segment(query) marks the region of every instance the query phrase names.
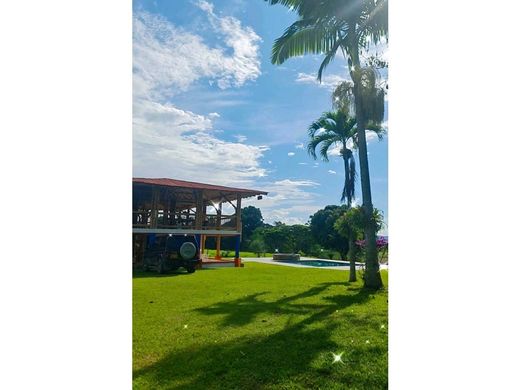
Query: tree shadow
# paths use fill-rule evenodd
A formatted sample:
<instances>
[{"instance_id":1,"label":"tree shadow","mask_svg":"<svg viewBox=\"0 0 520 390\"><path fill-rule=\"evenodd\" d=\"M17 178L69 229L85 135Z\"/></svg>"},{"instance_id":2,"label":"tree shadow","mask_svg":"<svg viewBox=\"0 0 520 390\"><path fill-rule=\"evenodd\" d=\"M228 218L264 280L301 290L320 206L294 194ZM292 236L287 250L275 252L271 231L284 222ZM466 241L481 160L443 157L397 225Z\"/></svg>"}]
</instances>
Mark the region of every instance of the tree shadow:
<instances>
[{"instance_id":1,"label":"tree shadow","mask_svg":"<svg viewBox=\"0 0 520 390\"><path fill-rule=\"evenodd\" d=\"M350 305L364 303L372 294L372 292L357 288L349 287L347 291L354 292L354 294L342 294L335 296L321 298L326 301L321 304L297 303L296 301L318 295L331 286L345 286L344 282L328 282L322 283L303 292L290 296L286 296L274 301L266 301L258 298L268 293L266 292L260 292L230 301L224 301L206 307L194 309L199 312L208 315L224 315L222 322L222 326L241 326L252 322L256 318L261 315L302 315L313 313L318 316L317 320L345 307Z\"/></svg>"},{"instance_id":2,"label":"tree shadow","mask_svg":"<svg viewBox=\"0 0 520 390\"><path fill-rule=\"evenodd\" d=\"M267 292L262 292L227 302L222 302L195 310L206 315L224 315L221 325L230 327L244 325L255 322L260 315L274 315L278 314L307 316L295 323L291 321L281 330L263 337L257 335L219 343L199 345L195 342L190 346L170 353L160 360L148 366L134 371L134 387L149 386L152 382L156 388L183 389L252 389L275 388L357 388L377 389L386 388L386 375L346 376L345 370L355 371L360 362L365 365L375 362L386 352L386 348L375 346L371 348L361 345L353 345L346 354L342 364L332 364L332 352L337 353L340 346L331 337L339 323L327 319L337 311L370 300L372 293L358 288L348 288L350 294L326 296L323 303L312 304L298 303L298 300L319 294L329 287L346 283L323 283L306 291L273 301L265 301L261 299Z\"/></svg>"}]
</instances>

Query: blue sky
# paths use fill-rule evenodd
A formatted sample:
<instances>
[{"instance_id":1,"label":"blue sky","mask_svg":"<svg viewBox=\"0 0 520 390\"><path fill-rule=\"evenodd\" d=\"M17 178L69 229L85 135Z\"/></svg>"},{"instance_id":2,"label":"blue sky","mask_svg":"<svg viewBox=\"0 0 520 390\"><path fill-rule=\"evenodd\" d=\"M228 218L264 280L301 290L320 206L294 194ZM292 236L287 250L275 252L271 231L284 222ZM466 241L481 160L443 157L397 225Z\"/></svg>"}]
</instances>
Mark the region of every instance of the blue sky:
<instances>
[{"instance_id":1,"label":"blue sky","mask_svg":"<svg viewBox=\"0 0 520 390\"><path fill-rule=\"evenodd\" d=\"M270 58L272 43L295 19L295 14L280 6L269 6L262 0L242 0L198 1L135 1L133 46L134 90L133 175L143 177L167 177L265 190L270 194L262 200L250 200L246 202L260 208L267 222L305 223L311 214L329 204L339 204L343 176L342 159L332 154L329 162L315 161L306 153L307 127L324 112L331 109L330 93L336 83L348 77L344 59L339 55L326 71L322 85L316 82L315 75L321 60L321 56L306 56L289 60L281 66L271 65ZM387 215L387 140L379 141L370 137L368 144L373 203ZM360 184L358 180L355 199L361 204Z\"/></svg>"}]
</instances>

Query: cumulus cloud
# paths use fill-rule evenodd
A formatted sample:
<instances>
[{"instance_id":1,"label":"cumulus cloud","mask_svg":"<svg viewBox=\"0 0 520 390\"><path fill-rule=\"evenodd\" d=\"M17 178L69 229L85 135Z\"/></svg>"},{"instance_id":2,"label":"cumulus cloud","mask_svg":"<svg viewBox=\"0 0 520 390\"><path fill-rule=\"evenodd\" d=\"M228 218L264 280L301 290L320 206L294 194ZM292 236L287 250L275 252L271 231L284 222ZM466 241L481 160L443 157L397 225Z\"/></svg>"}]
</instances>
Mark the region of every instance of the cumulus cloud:
<instances>
[{"instance_id":1,"label":"cumulus cloud","mask_svg":"<svg viewBox=\"0 0 520 390\"><path fill-rule=\"evenodd\" d=\"M260 62L258 54L259 49L258 44L261 39L252 28L242 26L240 21L234 17L230 16L217 16L214 12L212 3L202 0L195 3L198 7L207 13L210 23L217 34L221 35L226 45L233 49L232 72L217 79L217 83L220 88L224 89L236 84L241 85L250 78L256 79L260 74Z\"/></svg>"},{"instance_id":2,"label":"cumulus cloud","mask_svg":"<svg viewBox=\"0 0 520 390\"><path fill-rule=\"evenodd\" d=\"M246 201L246 204L253 204L261 209L265 221L272 224L276 221L281 221L287 224L303 224L307 222L310 215L311 215L323 206L318 203L317 194L311 191L320 184L310 180L301 180L285 179L277 181L266 183L262 186L270 193L260 201L252 200Z\"/></svg>"},{"instance_id":3,"label":"cumulus cloud","mask_svg":"<svg viewBox=\"0 0 520 390\"><path fill-rule=\"evenodd\" d=\"M245 135L241 135L239 134L234 136L240 144L241 143L246 142L247 138Z\"/></svg>"},{"instance_id":4,"label":"cumulus cloud","mask_svg":"<svg viewBox=\"0 0 520 390\"><path fill-rule=\"evenodd\" d=\"M296 82L303 84L313 84L323 88L326 88L330 90L334 89L339 83L343 81L350 80L350 77L347 78L339 75L326 75L322 77L321 83L316 79L316 74L310 74L301 72L297 74Z\"/></svg>"},{"instance_id":5,"label":"cumulus cloud","mask_svg":"<svg viewBox=\"0 0 520 390\"><path fill-rule=\"evenodd\" d=\"M235 18L215 15L212 4L200 1L197 6L205 11L214 32L222 37L226 47L209 47L201 36L178 27L160 16L144 12L135 12L133 19L133 151L134 172L135 176L165 177L212 182L226 185L250 183L252 179L265 176L266 170L261 167L259 160L268 147L223 141L216 137L217 131L213 129L212 119L220 117L216 111L205 116L176 106L171 100L180 92L186 91L197 81L206 80L215 82L220 89L243 86L247 81L255 80L260 74L260 65L258 45L259 37L251 28L245 27Z\"/></svg>"},{"instance_id":6,"label":"cumulus cloud","mask_svg":"<svg viewBox=\"0 0 520 390\"><path fill-rule=\"evenodd\" d=\"M232 17L217 17L211 9L208 15L212 25L217 33L222 35L227 46L232 49L232 55L226 54L224 48L212 48L205 44L202 37L175 26L164 18L160 16L141 11L134 14L133 23L133 73L134 92L140 95L160 94L158 96L173 95L180 91L184 91L197 80L204 78L216 81L218 86L223 89L235 86L240 86L249 80L254 80L261 74L258 43L260 39L256 33L249 27L242 27L240 21Z\"/></svg>"}]
</instances>

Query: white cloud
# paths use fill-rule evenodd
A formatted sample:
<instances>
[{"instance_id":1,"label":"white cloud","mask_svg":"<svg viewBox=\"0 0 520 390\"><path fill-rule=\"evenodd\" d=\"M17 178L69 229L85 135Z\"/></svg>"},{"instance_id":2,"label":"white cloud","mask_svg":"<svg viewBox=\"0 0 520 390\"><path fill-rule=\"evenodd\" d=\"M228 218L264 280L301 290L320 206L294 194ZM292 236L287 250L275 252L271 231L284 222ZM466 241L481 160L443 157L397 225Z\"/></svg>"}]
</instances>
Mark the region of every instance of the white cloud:
<instances>
[{"instance_id":1,"label":"white cloud","mask_svg":"<svg viewBox=\"0 0 520 390\"><path fill-rule=\"evenodd\" d=\"M233 49L233 73L218 79L217 84L222 89L227 88L236 82L241 85L250 78L256 79L260 74L260 62L258 54L259 48L257 43L262 40L251 27L242 27L241 22L233 16L217 16L213 10L213 4L203 0L195 4L207 13L210 23L217 34L221 35L227 46Z\"/></svg>"},{"instance_id":2,"label":"white cloud","mask_svg":"<svg viewBox=\"0 0 520 390\"><path fill-rule=\"evenodd\" d=\"M298 165L308 165L308 163L303 162L299 162L301 163L298 163Z\"/></svg>"},{"instance_id":3,"label":"white cloud","mask_svg":"<svg viewBox=\"0 0 520 390\"><path fill-rule=\"evenodd\" d=\"M134 109L134 171L137 176L154 177L171 177L180 179L200 181L222 184L232 184L249 183L251 179L266 176L266 171L260 165L259 161L263 153L269 148L222 141L212 135L210 120L202 116L186 111L179 110L169 105L153 104L160 115L155 117L148 111L143 115Z\"/></svg>"},{"instance_id":4,"label":"white cloud","mask_svg":"<svg viewBox=\"0 0 520 390\"><path fill-rule=\"evenodd\" d=\"M310 215L311 215L323 206L317 203L317 194L311 191L320 184L309 180L299 180L285 179L269 183L266 183L261 187L270 193L260 201L254 200L247 200L245 204L253 204L257 207L260 207L265 221L272 224L276 221L281 221L287 224L303 224L307 222Z\"/></svg>"},{"instance_id":5,"label":"white cloud","mask_svg":"<svg viewBox=\"0 0 520 390\"><path fill-rule=\"evenodd\" d=\"M331 174L336 174L336 171L332 170L328 170L328 173Z\"/></svg>"},{"instance_id":6,"label":"white cloud","mask_svg":"<svg viewBox=\"0 0 520 390\"><path fill-rule=\"evenodd\" d=\"M210 3L204 2L201 7L206 11L217 34L221 34L232 53L228 55L223 47L212 48L205 44L202 37L177 27L162 17L144 12L134 13L133 58L133 80L134 86L133 109L133 154L134 176L171 177L180 179L202 181L226 185L251 183L252 179L265 176L267 171L261 167L259 161L268 147L222 141L216 137L217 131L213 129L212 119L220 117L216 111L205 116L176 107L170 100L178 91L184 91L200 79L215 80L220 88L239 87L249 80L254 80L260 75L258 45L259 38L250 27L243 27L236 18L216 16Z\"/></svg>"},{"instance_id":7,"label":"white cloud","mask_svg":"<svg viewBox=\"0 0 520 390\"><path fill-rule=\"evenodd\" d=\"M216 81L218 86L223 89L233 86L240 86L249 80L254 80L261 74L260 70L259 49L257 43L260 39L256 33L249 27L243 28L238 20L232 17L217 17L211 12L209 16L212 25L218 33L222 35L227 46L233 50L232 55L227 54L223 48L212 48L205 44L201 36L191 33L179 28L160 16L141 11L134 14L133 23L133 63L134 73L133 77L134 95L143 96L171 96L180 91L184 91L197 80L204 78Z\"/></svg>"},{"instance_id":8,"label":"white cloud","mask_svg":"<svg viewBox=\"0 0 520 390\"><path fill-rule=\"evenodd\" d=\"M347 77L347 74L345 72L345 76L335 75L324 75L322 78L321 84L317 79L315 74L301 73L301 72L297 74L296 82L304 84L313 84L323 88L326 88L332 90L338 84L343 81L350 80L350 77Z\"/></svg>"},{"instance_id":9,"label":"white cloud","mask_svg":"<svg viewBox=\"0 0 520 390\"><path fill-rule=\"evenodd\" d=\"M288 152L288 156L291 157L295 155L295 153L293 152Z\"/></svg>"},{"instance_id":10,"label":"white cloud","mask_svg":"<svg viewBox=\"0 0 520 390\"><path fill-rule=\"evenodd\" d=\"M201 9L209 13L213 14L213 8L214 8L213 4L203 0L196 2L195 4Z\"/></svg>"},{"instance_id":11,"label":"white cloud","mask_svg":"<svg viewBox=\"0 0 520 390\"><path fill-rule=\"evenodd\" d=\"M304 144L302 143L298 143L300 144L296 144L295 147L297 149L304 149Z\"/></svg>"},{"instance_id":12,"label":"white cloud","mask_svg":"<svg viewBox=\"0 0 520 390\"><path fill-rule=\"evenodd\" d=\"M240 144L241 143L246 142L247 138L245 135L241 135L239 134L234 136Z\"/></svg>"}]
</instances>

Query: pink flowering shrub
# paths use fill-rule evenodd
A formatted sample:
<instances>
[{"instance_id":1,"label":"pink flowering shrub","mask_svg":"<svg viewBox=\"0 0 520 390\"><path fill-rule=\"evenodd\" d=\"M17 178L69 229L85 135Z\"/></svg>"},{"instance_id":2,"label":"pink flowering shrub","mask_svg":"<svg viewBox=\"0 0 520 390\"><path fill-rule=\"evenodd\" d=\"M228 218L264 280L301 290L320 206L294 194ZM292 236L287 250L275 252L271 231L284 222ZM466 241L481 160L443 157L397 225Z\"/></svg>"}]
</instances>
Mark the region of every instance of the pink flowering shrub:
<instances>
[{"instance_id":1,"label":"pink flowering shrub","mask_svg":"<svg viewBox=\"0 0 520 390\"><path fill-rule=\"evenodd\" d=\"M376 245L378 253L380 256L380 261L384 259L382 258L387 254L388 246L388 238L386 237L378 236L376 239ZM359 246L362 251L365 248L366 244L366 240L358 240L354 243Z\"/></svg>"},{"instance_id":2,"label":"pink flowering shrub","mask_svg":"<svg viewBox=\"0 0 520 390\"><path fill-rule=\"evenodd\" d=\"M386 237L377 237L376 242L377 248L379 249L387 246L388 244L388 238ZM366 244L366 240L357 240L356 243L359 246L363 248L364 248Z\"/></svg>"}]
</instances>

